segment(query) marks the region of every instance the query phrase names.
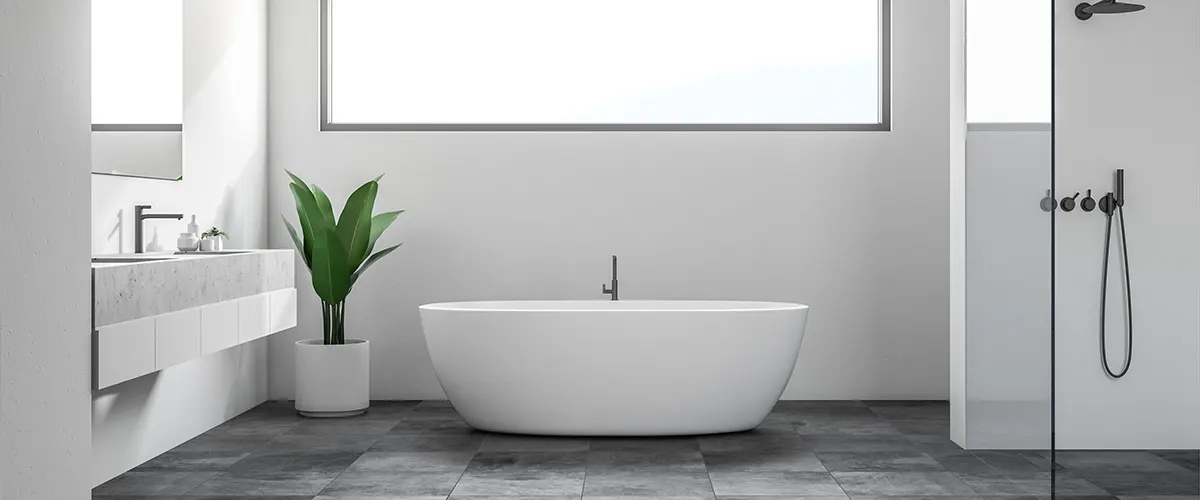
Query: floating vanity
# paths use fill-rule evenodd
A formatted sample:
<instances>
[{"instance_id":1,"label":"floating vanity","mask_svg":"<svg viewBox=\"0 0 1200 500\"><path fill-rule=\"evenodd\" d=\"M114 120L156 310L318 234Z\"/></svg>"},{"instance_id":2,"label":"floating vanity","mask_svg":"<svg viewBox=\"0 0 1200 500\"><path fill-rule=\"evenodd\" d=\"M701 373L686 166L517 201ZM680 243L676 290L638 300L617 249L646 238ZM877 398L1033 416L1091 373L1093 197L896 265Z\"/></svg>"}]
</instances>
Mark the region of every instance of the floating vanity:
<instances>
[{"instance_id":1,"label":"floating vanity","mask_svg":"<svg viewBox=\"0 0 1200 500\"><path fill-rule=\"evenodd\" d=\"M95 389L102 389L296 326L296 298L293 250L251 250L201 254L148 254L96 257L92 259L93 317L93 377Z\"/></svg>"}]
</instances>

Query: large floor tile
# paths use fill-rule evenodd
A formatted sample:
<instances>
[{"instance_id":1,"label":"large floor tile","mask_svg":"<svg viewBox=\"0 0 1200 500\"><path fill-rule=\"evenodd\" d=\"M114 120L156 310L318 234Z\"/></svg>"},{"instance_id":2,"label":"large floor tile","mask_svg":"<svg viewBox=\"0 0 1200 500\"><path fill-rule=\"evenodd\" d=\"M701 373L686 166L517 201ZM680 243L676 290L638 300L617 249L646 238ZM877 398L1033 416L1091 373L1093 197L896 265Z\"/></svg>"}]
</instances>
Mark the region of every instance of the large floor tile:
<instances>
[{"instance_id":1,"label":"large floor tile","mask_svg":"<svg viewBox=\"0 0 1200 500\"><path fill-rule=\"evenodd\" d=\"M459 435L484 434L469 426L459 418L421 418L407 419L403 418L388 431L389 434L412 435Z\"/></svg>"},{"instance_id":2,"label":"large floor tile","mask_svg":"<svg viewBox=\"0 0 1200 500\"><path fill-rule=\"evenodd\" d=\"M1154 453L1146 451L1059 451L1056 455L1056 462L1069 470L1083 474L1089 474L1109 472L1172 472L1181 473L1189 470Z\"/></svg>"},{"instance_id":3,"label":"large floor tile","mask_svg":"<svg viewBox=\"0 0 1200 500\"><path fill-rule=\"evenodd\" d=\"M443 418L455 418L462 419L449 401L435 401L431 400L420 402L402 415L403 419Z\"/></svg>"},{"instance_id":4,"label":"large floor tile","mask_svg":"<svg viewBox=\"0 0 1200 500\"><path fill-rule=\"evenodd\" d=\"M702 472L628 472L607 470L587 473L584 491L584 497L703 497L712 498L713 488L706 473Z\"/></svg>"},{"instance_id":5,"label":"large floor tile","mask_svg":"<svg viewBox=\"0 0 1200 500\"><path fill-rule=\"evenodd\" d=\"M812 417L794 418L792 422L796 431L802 435L832 435L861 436L901 436L901 432L886 420L875 416L863 417L822 416Z\"/></svg>"},{"instance_id":6,"label":"large floor tile","mask_svg":"<svg viewBox=\"0 0 1200 500\"><path fill-rule=\"evenodd\" d=\"M183 495L215 476L216 472L139 471L132 471L121 475L93 489L93 495L116 495L139 496L162 495Z\"/></svg>"},{"instance_id":7,"label":"large floor tile","mask_svg":"<svg viewBox=\"0 0 1200 500\"><path fill-rule=\"evenodd\" d=\"M1014 451L973 451L972 453L999 472L1006 475L1049 472L1046 466L1037 464L1029 460L1022 452Z\"/></svg>"},{"instance_id":8,"label":"large floor tile","mask_svg":"<svg viewBox=\"0 0 1200 500\"><path fill-rule=\"evenodd\" d=\"M706 472L705 459L697 449L692 451L593 451L588 454L587 468L588 472L597 471L654 472Z\"/></svg>"},{"instance_id":9,"label":"large floor tile","mask_svg":"<svg viewBox=\"0 0 1200 500\"><path fill-rule=\"evenodd\" d=\"M979 495L984 496L1020 496L1029 495L1029 491L1020 484L1014 482L1007 477L997 472L992 472L988 473L958 473L954 474Z\"/></svg>"},{"instance_id":10,"label":"large floor tile","mask_svg":"<svg viewBox=\"0 0 1200 500\"><path fill-rule=\"evenodd\" d=\"M743 433L739 434L727 434L698 437L700 449L705 452L760 451L758 452L801 450L808 449L805 441L797 434L757 435Z\"/></svg>"},{"instance_id":11,"label":"large floor tile","mask_svg":"<svg viewBox=\"0 0 1200 500\"><path fill-rule=\"evenodd\" d=\"M954 451L952 452L935 452L927 453L948 471L958 473L990 474L999 472L978 457L971 453L966 451Z\"/></svg>"},{"instance_id":12,"label":"large floor tile","mask_svg":"<svg viewBox=\"0 0 1200 500\"><path fill-rule=\"evenodd\" d=\"M1058 472L1052 473L1046 472L1027 474L1011 474L1007 475L1011 481L1019 485L1030 494L1046 497L1050 497L1052 492L1056 495L1061 496L1108 495L1112 493L1084 478L1068 473Z\"/></svg>"},{"instance_id":13,"label":"large floor tile","mask_svg":"<svg viewBox=\"0 0 1200 500\"><path fill-rule=\"evenodd\" d=\"M328 451L363 452L370 448L381 437L374 435L326 434L294 434L286 433L273 439L259 449L265 451Z\"/></svg>"},{"instance_id":14,"label":"large floor tile","mask_svg":"<svg viewBox=\"0 0 1200 500\"><path fill-rule=\"evenodd\" d=\"M343 471L358 459L361 453L357 452L337 451L313 451L309 450L295 451L274 450L254 452L226 469L227 473L235 475L245 475L287 473L304 473L337 474Z\"/></svg>"},{"instance_id":15,"label":"large floor tile","mask_svg":"<svg viewBox=\"0 0 1200 500\"><path fill-rule=\"evenodd\" d=\"M938 496L975 496L975 491L952 473L948 472L838 472L832 474L844 490L853 497L857 495L875 495L892 496L915 495Z\"/></svg>"},{"instance_id":16,"label":"large floor tile","mask_svg":"<svg viewBox=\"0 0 1200 500\"><path fill-rule=\"evenodd\" d=\"M1200 476L1190 471L1181 472L1148 472L1107 471L1094 473L1080 473L1083 478L1109 493L1117 496L1136 495L1181 495L1200 496Z\"/></svg>"},{"instance_id":17,"label":"large floor tile","mask_svg":"<svg viewBox=\"0 0 1200 500\"><path fill-rule=\"evenodd\" d=\"M376 441L369 451L384 452L410 452L433 451L460 452L472 452L478 450L485 438L483 434L457 435L397 435L387 434Z\"/></svg>"},{"instance_id":18,"label":"large floor tile","mask_svg":"<svg viewBox=\"0 0 1200 500\"><path fill-rule=\"evenodd\" d=\"M448 496L461 476L459 472L402 472L382 473L346 472L339 476L320 492L320 496L335 498L381 498L434 496L443 497Z\"/></svg>"},{"instance_id":19,"label":"large floor tile","mask_svg":"<svg viewBox=\"0 0 1200 500\"><path fill-rule=\"evenodd\" d=\"M480 447L480 451L588 451L590 444L590 438L538 436L530 436L506 434L488 434Z\"/></svg>"},{"instance_id":20,"label":"large floor tile","mask_svg":"<svg viewBox=\"0 0 1200 500\"><path fill-rule=\"evenodd\" d=\"M235 452L251 452L264 446L280 434L275 432L267 432L215 429L198 436L176 447L171 451L190 452L218 451Z\"/></svg>"},{"instance_id":21,"label":"large floor tile","mask_svg":"<svg viewBox=\"0 0 1200 500\"><path fill-rule=\"evenodd\" d=\"M1200 452L1193 450L1191 451L1158 451L1153 453L1159 456L1190 471L1200 473Z\"/></svg>"},{"instance_id":22,"label":"large floor tile","mask_svg":"<svg viewBox=\"0 0 1200 500\"><path fill-rule=\"evenodd\" d=\"M803 450L771 450L762 451L704 452L704 461L710 471L728 472L827 472L827 468L814 452Z\"/></svg>"},{"instance_id":23,"label":"large floor tile","mask_svg":"<svg viewBox=\"0 0 1200 500\"><path fill-rule=\"evenodd\" d=\"M553 470L488 471L467 470L453 490L453 496L518 496L581 495L583 491L585 472L581 471L566 472Z\"/></svg>"},{"instance_id":24,"label":"large floor tile","mask_svg":"<svg viewBox=\"0 0 1200 500\"><path fill-rule=\"evenodd\" d=\"M931 472L946 470L941 464L927 454L919 452L819 452L818 457L828 471L833 472Z\"/></svg>"},{"instance_id":25,"label":"large floor tile","mask_svg":"<svg viewBox=\"0 0 1200 500\"><path fill-rule=\"evenodd\" d=\"M316 495L335 478L337 474L306 472L297 473L276 473L236 475L227 473L218 474L191 491L189 495L232 496L287 496Z\"/></svg>"},{"instance_id":26,"label":"large floor tile","mask_svg":"<svg viewBox=\"0 0 1200 500\"><path fill-rule=\"evenodd\" d=\"M333 419L313 419L300 423L289 430L289 434L342 434L365 435L381 435L387 433L400 421L400 417L370 417L365 416Z\"/></svg>"},{"instance_id":27,"label":"large floor tile","mask_svg":"<svg viewBox=\"0 0 1200 500\"><path fill-rule=\"evenodd\" d=\"M918 447L906 437L900 436L814 436L810 435L804 437L805 446L809 449L818 452L891 452L918 451Z\"/></svg>"},{"instance_id":28,"label":"large floor tile","mask_svg":"<svg viewBox=\"0 0 1200 500\"><path fill-rule=\"evenodd\" d=\"M544 471L567 472L585 472L588 461L588 452L500 452L482 451L475 455L468 467L468 472L495 472L514 473Z\"/></svg>"},{"instance_id":29,"label":"large floor tile","mask_svg":"<svg viewBox=\"0 0 1200 500\"><path fill-rule=\"evenodd\" d=\"M843 493L834 477L824 472L730 472L710 471L709 475L716 494L720 496L736 496L785 495L818 496L838 495Z\"/></svg>"},{"instance_id":30,"label":"large floor tile","mask_svg":"<svg viewBox=\"0 0 1200 500\"><path fill-rule=\"evenodd\" d=\"M694 437L598 437L591 440L590 451L700 451L698 438Z\"/></svg>"},{"instance_id":31,"label":"large floor tile","mask_svg":"<svg viewBox=\"0 0 1200 500\"><path fill-rule=\"evenodd\" d=\"M464 472L475 454L472 452L369 452L363 454L348 468L346 472L359 473L429 472Z\"/></svg>"},{"instance_id":32,"label":"large floor tile","mask_svg":"<svg viewBox=\"0 0 1200 500\"><path fill-rule=\"evenodd\" d=\"M169 451L135 468L134 471L164 471L187 472L218 472L224 470L248 456L248 452L238 451Z\"/></svg>"}]
</instances>

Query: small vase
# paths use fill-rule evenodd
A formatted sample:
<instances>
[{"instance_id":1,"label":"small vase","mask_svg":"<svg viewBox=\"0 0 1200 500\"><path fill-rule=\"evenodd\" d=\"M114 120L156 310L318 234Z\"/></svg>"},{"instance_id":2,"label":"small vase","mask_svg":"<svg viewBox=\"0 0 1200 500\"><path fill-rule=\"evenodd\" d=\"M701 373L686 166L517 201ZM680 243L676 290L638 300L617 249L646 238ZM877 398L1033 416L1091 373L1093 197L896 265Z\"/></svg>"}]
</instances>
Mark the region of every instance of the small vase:
<instances>
[{"instance_id":1,"label":"small vase","mask_svg":"<svg viewBox=\"0 0 1200 500\"><path fill-rule=\"evenodd\" d=\"M198 246L200 243L199 239L192 233L181 233L177 241L177 247L180 252L189 252L196 251Z\"/></svg>"}]
</instances>

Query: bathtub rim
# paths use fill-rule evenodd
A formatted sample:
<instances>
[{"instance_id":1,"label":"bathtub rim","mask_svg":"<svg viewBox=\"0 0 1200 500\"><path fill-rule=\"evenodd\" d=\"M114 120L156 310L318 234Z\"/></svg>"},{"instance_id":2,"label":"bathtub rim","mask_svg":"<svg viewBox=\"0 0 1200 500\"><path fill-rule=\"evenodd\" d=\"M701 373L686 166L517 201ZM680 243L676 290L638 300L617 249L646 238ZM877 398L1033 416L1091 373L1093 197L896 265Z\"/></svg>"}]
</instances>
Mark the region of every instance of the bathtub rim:
<instances>
[{"instance_id":1,"label":"bathtub rim","mask_svg":"<svg viewBox=\"0 0 1200 500\"><path fill-rule=\"evenodd\" d=\"M603 300L509 300L507 301L465 301L430 303L419 306L420 311L510 313L718 313L806 311L811 306L795 303L760 301L713 300L623 300L619 301ZM620 308L630 303L642 305L651 305L660 304L664 307L644 308ZM565 306L571 304L586 304L594 307L543 307L549 304L557 304ZM670 307L671 304L706 305L710 307Z\"/></svg>"}]
</instances>

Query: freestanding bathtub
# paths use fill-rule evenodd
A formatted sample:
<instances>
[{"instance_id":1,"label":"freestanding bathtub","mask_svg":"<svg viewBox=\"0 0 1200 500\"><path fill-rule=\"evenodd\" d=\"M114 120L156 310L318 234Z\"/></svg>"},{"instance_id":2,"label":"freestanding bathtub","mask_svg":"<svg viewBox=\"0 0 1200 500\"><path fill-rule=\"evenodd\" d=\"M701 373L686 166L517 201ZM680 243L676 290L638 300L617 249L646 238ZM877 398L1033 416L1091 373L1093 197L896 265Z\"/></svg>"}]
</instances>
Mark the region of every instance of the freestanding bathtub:
<instances>
[{"instance_id":1,"label":"freestanding bathtub","mask_svg":"<svg viewBox=\"0 0 1200 500\"><path fill-rule=\"evenodd\" d=\"M420 315L429 350L441 386L466 423L480 430L521 434L611 436L687 435L744 431L758 426L776 403L794 371L809 306L783 303L706 301L511 301L445 303L420 306Z\"/></svg>"}]
</instances>

